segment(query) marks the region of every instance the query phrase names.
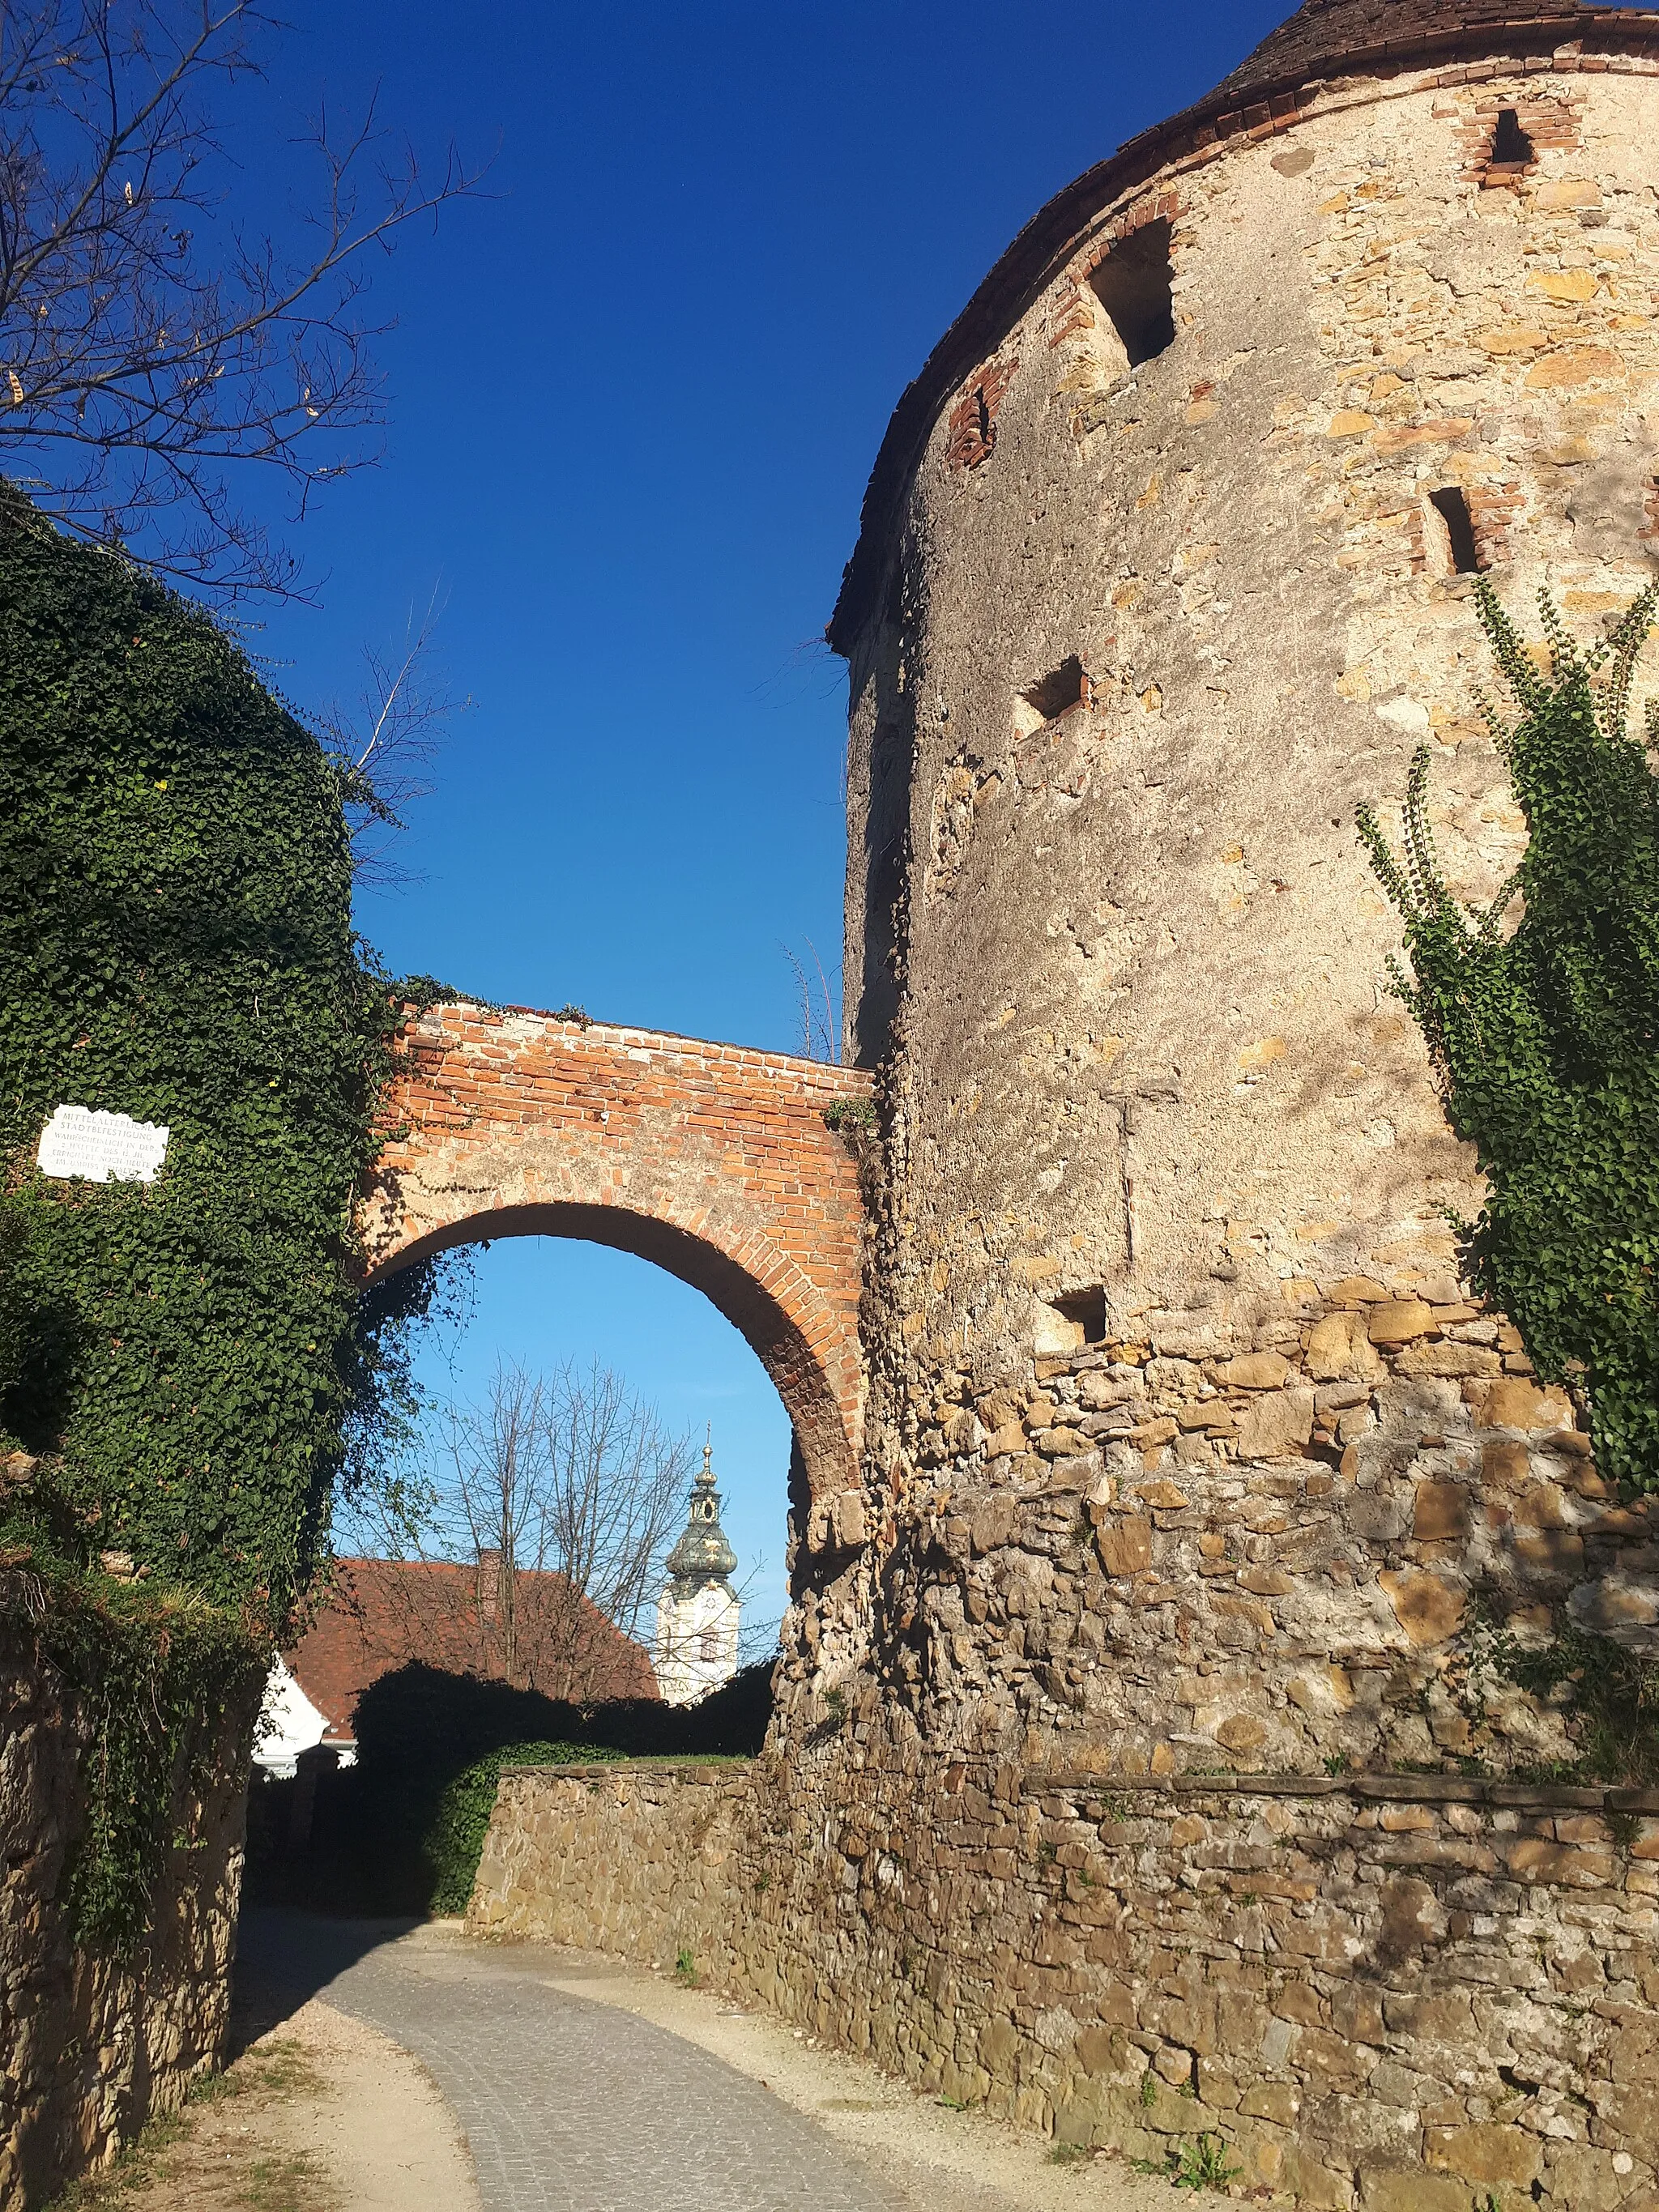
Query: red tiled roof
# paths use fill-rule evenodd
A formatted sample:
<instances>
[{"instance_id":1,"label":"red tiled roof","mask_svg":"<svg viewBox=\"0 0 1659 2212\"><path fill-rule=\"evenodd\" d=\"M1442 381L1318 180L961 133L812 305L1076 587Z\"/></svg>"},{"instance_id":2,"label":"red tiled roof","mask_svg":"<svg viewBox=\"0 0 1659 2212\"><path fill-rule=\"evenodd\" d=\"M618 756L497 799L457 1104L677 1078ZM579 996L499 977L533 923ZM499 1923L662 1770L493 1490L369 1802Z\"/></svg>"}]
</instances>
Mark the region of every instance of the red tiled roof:
<instances>
[{"instance_id":1,"label":"red tiled roof","mask_svg":"<svg viewBox=\"0 0 1659 2212\"><path fill-rule=\"evenodd\" d=\"M307 1632L283 1658L311 1702L325 1717L330 1741L350 1741L357 1700L373 1682L410 1662L506 1680L495 1572L450 1563L348 1559L338 1562L337 1585ZM514 1678L519 1686L586 1703L620 1698L656 1698L660 1694L647 1653L586 1600L574 1597L562 1576L520 1571L514 1585L519 1662Z\"/></svg>"},{"instance_id":2,"label":"red tiled roof","mask_svg":"<svg viewBox=\"0 0 1659 2212\"><path fill-rule=\"evenodd\" d=\"M1205 105L1251 96L1261 90L1306 81L1349 65L1353 59L1427 46L1449 34L1455 38L1516 30L1544 20L1576 28L1582 0L1306 0L1306 3L1261 42L1236 71L1222 81ZM1593 1L1586 14L1600 13Z\"/></svg>"}]
</instances>

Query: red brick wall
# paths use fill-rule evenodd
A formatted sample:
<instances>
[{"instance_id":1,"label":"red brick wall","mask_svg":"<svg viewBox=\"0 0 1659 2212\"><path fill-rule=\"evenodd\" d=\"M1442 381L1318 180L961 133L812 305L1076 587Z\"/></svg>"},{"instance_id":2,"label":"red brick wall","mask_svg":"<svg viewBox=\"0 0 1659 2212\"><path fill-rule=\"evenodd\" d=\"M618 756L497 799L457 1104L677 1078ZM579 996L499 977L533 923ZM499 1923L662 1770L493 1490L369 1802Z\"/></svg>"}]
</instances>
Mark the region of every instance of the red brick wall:
<instances>
[{"instance_id":1,"label":"red brick wall","mask_svg":"<svg viewBox=\"0 0 1659 2212\"><path fill-rule=\"evenodd\" d=\"M386 1116L392 1134L360 1212L371 1273L447 1247L515 1234L568 1235L612 1246L655 1261L704 1291L744 1334L770 1373L794 1425L817 1497L854 1483L865 1387L858 1329L865 1212L854 1153L823 1118L833 1101L870 1097L868 1073L653 1032L573 1023L522 1009L493 1011L463 1003L436 1006L410 1022Z\"/></svg>"}]
</instances>

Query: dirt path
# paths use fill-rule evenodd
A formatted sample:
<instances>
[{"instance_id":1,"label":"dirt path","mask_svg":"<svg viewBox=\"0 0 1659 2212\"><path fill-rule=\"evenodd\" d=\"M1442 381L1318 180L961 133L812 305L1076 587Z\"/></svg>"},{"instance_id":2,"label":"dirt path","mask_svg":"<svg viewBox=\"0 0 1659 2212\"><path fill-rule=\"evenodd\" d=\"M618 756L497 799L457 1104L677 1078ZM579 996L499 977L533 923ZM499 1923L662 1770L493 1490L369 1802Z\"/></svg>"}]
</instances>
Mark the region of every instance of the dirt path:
<instances>
[{"instance_id":1,"label":"dirt path","mask_svg":"<svg viewBox=\"0 0 1659 2212\"><path fill-rule=\"evenodd\" d=\"M152 2126L142 2143L112 2168L70 2192L53 2212L477 2212L479 2201L468 2150L447 2106L417 2059L371 2027L314 1997L249 2045L224 2074L204 2084L181 2114Z\"/></svg>"}]
</instances>

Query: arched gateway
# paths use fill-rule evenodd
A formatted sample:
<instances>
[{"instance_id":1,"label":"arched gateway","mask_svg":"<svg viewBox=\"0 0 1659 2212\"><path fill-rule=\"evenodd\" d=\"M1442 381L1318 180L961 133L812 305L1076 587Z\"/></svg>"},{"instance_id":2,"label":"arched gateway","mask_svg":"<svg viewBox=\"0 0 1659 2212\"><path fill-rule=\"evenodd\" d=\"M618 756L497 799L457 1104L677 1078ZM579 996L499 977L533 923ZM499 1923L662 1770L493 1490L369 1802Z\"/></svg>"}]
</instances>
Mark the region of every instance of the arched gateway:
<instances>
[{"instance_id":1,"label":"arched gateway","mask_svg":"<svg viewBox=\"0 0 1659 2212\"><path fill-rule=\"evenodd\" d=\"M823 1533L831 1523L828 1502L855 1482L865 1382L858 1329L865 1212L855 1157L824 1118L837 1101L867 1101L872 1079L866 1073L738 1047L462 1002L437 1006L411 1017L400 1038L398 1067L386 1106L393 1131L360 1211L370 1275L389 1272L447 1247L513 1235L570 1236L628 1251L656 1263L702 1291L744 1335L767 1369L793 1423ZM853 1507L850 1497L832 1524L842 1529Z\"/></svg>"}]
</instances>

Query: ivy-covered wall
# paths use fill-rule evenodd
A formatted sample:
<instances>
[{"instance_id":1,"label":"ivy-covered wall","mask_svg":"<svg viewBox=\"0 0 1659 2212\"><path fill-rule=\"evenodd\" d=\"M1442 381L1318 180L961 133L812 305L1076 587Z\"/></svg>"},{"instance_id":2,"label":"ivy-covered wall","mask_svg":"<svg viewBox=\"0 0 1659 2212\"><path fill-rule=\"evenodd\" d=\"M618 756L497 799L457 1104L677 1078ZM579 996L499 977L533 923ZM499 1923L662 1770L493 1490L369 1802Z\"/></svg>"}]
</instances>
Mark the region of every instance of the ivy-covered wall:
<instances>
[{"instance_id":1,"label":"ivy-covered wall","mask_svg":"<svg viewBox=\"0 0 1659 2212\"><path fill-rule=\"evenodd\" d=\"M370 1152L374 1097L394 1004L352 936L345 775L210 618L116 558L60 537L13 495L0 510L0 1426L58 1462L55 1476L97 1552L129 1555L137 1573L187 1587L267 1629L279 1625L301 1591L321 1536L348 1415L373 1376L374 1336L351 1283L348 1247L352 1187ZM48 1180L34 1166L40 1130L61 1103L120 1112L171 1129L165 1168L153 1186Z\"/></svg>"}]
</instances>

